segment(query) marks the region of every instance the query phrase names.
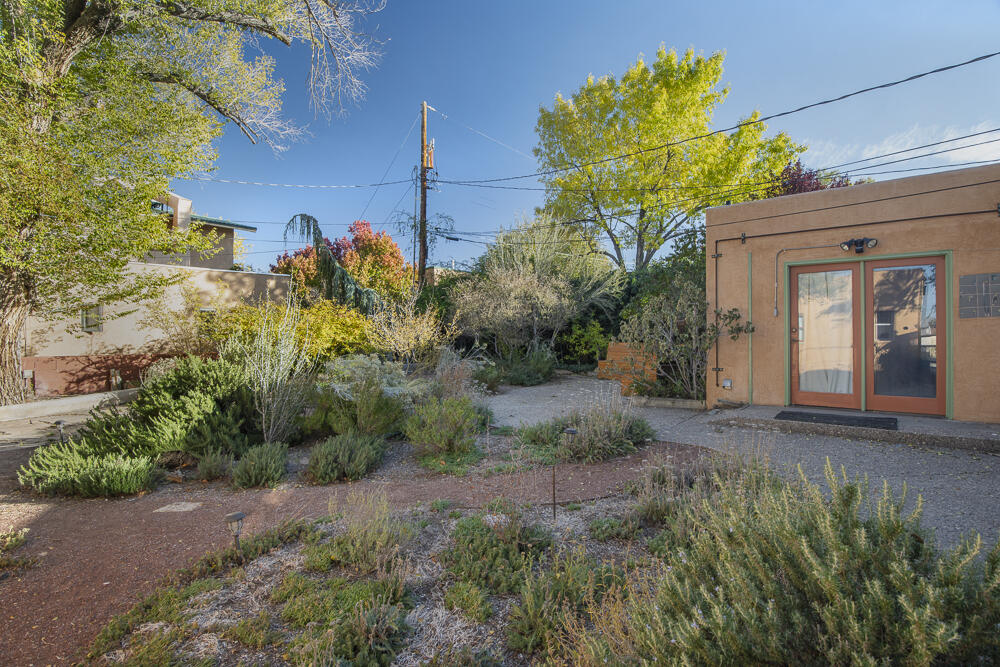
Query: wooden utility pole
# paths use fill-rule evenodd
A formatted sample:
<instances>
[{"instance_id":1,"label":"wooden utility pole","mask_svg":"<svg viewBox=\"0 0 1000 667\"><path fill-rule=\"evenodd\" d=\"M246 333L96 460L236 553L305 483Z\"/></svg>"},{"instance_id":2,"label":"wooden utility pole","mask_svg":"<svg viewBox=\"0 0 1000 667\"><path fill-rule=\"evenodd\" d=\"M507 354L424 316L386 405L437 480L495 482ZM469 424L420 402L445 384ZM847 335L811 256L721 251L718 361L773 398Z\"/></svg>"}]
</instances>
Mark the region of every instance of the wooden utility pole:
<instances>
[{"instance_id":1,"label":"wooden utility pole","mask_svg":"<svg viewBox=\"0 0 1000 667\"><path fill-rule=\"evenodd\" d=\"M417 283L421 288L424 284L428 255L427 228L427 182L428 160L427 137L427 116L428 104L423 100L421 110L421 128L420 169L419 177L420 185L420 206L418 226L419 242L418 269Z\"/></svg>"}]
</instances>

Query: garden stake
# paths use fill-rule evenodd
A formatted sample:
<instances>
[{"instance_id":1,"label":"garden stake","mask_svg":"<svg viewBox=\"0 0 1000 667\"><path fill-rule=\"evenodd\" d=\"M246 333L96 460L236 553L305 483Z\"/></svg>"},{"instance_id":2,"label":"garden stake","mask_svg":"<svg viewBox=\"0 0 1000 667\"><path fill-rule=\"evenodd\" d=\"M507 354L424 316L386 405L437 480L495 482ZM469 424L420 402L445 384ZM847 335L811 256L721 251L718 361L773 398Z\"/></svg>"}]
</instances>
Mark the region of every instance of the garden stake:
<instances>
[{"instance_id":1,"label":"garden stake","mask_svg":"<svg viewBox=\"0 0 1000 667\"><path fill-rule=\"evenodd\" d=\"M552 472L552 505L553 521L555 524L556 516L556 467L557 463L553 463ZM577 434L577 429L570 427L564 429L563 433L571 438Z\"/></svg>"},{"instance_id":2,"label":"garden stake","mask_svg":"<svg viewBox=\"0 0 1000 667\"><path fill-rule=\"evenodd\" d=\"M554 463L552 467L552 512L553 520L555 523L556 517L556 464Z\"/></svg>"}]
</instances>

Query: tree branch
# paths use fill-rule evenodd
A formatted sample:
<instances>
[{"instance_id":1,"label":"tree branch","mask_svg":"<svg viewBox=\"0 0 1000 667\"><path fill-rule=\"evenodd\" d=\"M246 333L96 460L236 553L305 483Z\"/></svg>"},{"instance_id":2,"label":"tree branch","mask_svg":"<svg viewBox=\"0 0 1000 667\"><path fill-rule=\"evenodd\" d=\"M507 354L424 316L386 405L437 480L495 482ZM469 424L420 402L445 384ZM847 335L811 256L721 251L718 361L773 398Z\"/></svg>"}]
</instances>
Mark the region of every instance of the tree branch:
<instances>
[{"instance_id":1,"label":"tree branch","mask_svg":"<svg viewBox=\"0 0 1000 667\"><path fill-rule=\"evenodd\" d=\"M185 77L174 74L147 72L139 72L138 74L150 82L177 86L189 92L225 118L233 122L252 143L256 144L259 135L250 125L246 118L237 110L232 109L216 96L213 90L198 85Z\"/></svg>"},{"instance_id":2,"label":"tree branch","mask_svg":"<svg viewBox=\"0 0 1000 667\"><path fill-rule=\"evenodd\" d=\"M267 35L279 40L287 46L292 44L292 38L270 21L244 13L229 11L213 12L175 0L159 0L155 3L168 15L184 20L213 22L250 29Z\"/></svg>"}]
</instances>

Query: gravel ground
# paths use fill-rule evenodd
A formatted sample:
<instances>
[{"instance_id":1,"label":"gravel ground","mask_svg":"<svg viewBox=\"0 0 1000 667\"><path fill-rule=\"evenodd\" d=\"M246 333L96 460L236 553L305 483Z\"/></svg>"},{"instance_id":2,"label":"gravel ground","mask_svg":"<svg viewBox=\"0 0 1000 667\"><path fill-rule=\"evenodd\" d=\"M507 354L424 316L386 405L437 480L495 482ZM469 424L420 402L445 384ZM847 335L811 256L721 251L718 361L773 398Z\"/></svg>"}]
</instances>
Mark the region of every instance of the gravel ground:
<instances>
[{"instance_id":1,"label":"gravel ground","mask_svg":"<svg viewBox=\"0 0 1000 667\"><path fill-rule=\"evenodd\" d=\"M935 530L941 546L952 546L969 533L978 532L990 547L1000 536L1000 516L994 500L1000 496L1000 457L995 454L857 440L833 436L792 434L760 429L723 426L714 423L726 417L739 415L740 410L702 412L678 409L643 407L637 409L655 429L659 439L678 443L699 445L718 450L749 452L763 449L774 463L794 467L800 465L809 479L822 484L825 463L828 457L837 472L842 465L849 476L868 475L873 487L880 489L884 478L897 494L905 485L908 490L908 506L912 506L919 494L924 500L923 522ZM558 375L552 383L528 388L507 388L489 400L498 424L515 426L521 423L532 423L564 414L617 394L617 383L586 376ZM936 429L946 429L949 422L936 419ZM955 430L962 430L962 425L955 423Z\"/></svg>"}]
</instances>

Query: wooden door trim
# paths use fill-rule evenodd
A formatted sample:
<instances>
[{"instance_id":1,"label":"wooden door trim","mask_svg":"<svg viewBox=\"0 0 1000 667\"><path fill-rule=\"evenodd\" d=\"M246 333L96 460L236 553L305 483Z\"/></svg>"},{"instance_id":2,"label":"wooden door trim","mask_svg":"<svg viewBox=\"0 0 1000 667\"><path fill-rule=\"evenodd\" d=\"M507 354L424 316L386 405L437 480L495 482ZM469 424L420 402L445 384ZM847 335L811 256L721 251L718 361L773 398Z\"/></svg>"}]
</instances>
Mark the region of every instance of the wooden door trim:
<instances>
[{"instance_id":1,"label":"wooden door trim","mask_svg":"<svg viewBox=\"0 0 1000 667\"><path fill-rule=\"evenodd\" d=\"M947 407L947 354L948 344L946 320L948 300L945 255L928 255L902 258L869 260L865 262L866 319L870 325L865 327L866 395L866 405L869 410L918 414L945 415ZM875 370L874 355L875 336L874 315L874 269L916 265L934 264L936 275L935 281L936 293L935 316L936 322L936 398L928 398L878 395L874 391L874 374Z\"/></svg>"},{"instance_id":2,"label":"wooden door trim","mask_svg":"<svg viewBox=\"0 0 1000 667\"><path fill-rule=\"evenodd\" d=\"M789 267L789 320L786 324L786 334L789 340L790 400L792 404L853 409L862 409L862 349L864 345L862 331L862 317L859 311L862 305L861 274L861 263L857 262L839 262L823 264L813 264ZM851 270L852 290L853 367L852 376L852 394L844 394L817 392L803 392L798 389L799 376L798 371L798 347L797 336L792 336L790 327L798 325L798 276L804 273L812 273Z\"/></svg>"}]
</instances>

